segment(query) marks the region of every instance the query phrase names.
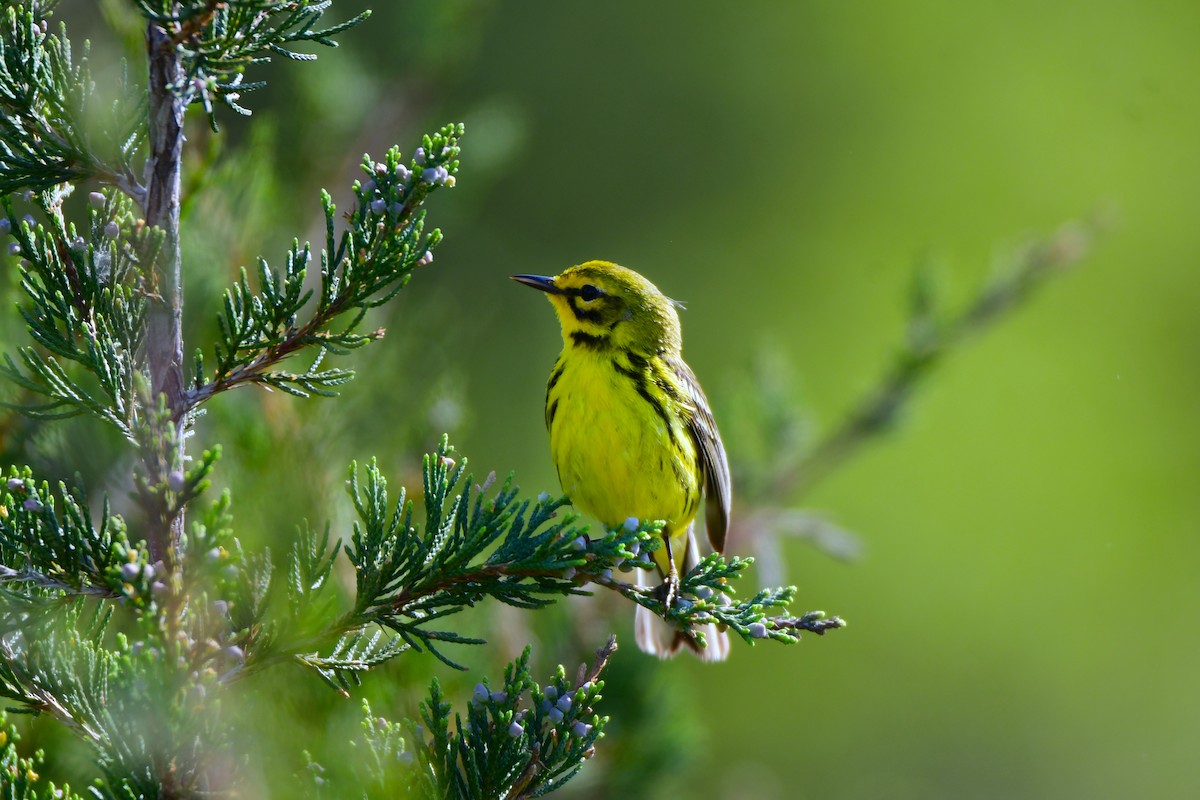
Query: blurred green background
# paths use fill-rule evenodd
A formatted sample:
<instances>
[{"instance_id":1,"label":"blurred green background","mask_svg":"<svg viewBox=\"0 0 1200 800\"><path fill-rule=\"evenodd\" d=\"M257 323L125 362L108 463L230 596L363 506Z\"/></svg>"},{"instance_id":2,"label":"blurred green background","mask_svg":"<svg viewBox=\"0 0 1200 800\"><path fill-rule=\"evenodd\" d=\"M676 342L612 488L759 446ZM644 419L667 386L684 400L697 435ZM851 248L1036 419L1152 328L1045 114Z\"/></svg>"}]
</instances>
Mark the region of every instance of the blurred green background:
<instances>
[{"instance_id":1,"label":"blurred green background","mask_svg":"<svg viewBox=\"0 0 1200 800\"><path fill-rule=\"evenodd\" d=\"M968 303L995 261L1030 236L1101 208L1117 219L1092 256L957 354L924 386L903 425L803 498L861 536L863 557L845 565L798 541L783 541L787 581L799 585L799 611L820 607L849 619L849 629L790 648L736 646L728 664L658 663L633 651L628 607L600 599L571 605L583 628L561 613L475 618L499 631L497 659L511 658L534 635L542 665L579 662L612 624L628 643L613 666L611 749L577 781L573 796L772 798L1104 798L1197 796L1200 719L1197 566L1200 561L1200 370L1200 104L1200 7L1190 2L1033 2L575 3L387 2L315 65L271 64L267 90L245 97L257 113L213 141L198 124L192 143L225 152L190 212L188 325L194 343L211 331L218 290L260 251L277 262L291 236L318 237L320 186L345 203L361 152L415 146L418 133L452 119L468 124L459 186L433 200L430 219L447 233L435 261L381 318L389 338L351 357L362 376L336 401L308 401L250 392L213 404L193 446L225 442L222 480L233 488L242 538L283 548L300 516L346 528L344 464L376 454L394 478L413 483L420 453L446 429L480 472L515 470L526 491L558 490L542 423L543 383L559 347L557 326L545 302L506 280L514 272L551 273L591 257L626 263L686 303L686 355L723 418L763 350L780 354L818 431L830 429L877 378L903 337L908 286L917 263L930 263L948 307ZM412 713L413 697L385 689L447 671L408 663L367 683L388 714ZM36 432L9 441L9 459L77 458L71 435ZM295 730L304 732L305 704L344 704L343 722L358 710L295 675ZM99 462L92 471L119 494L119 472ZM653 781L640 769L658 758L663 768ZM100 3L120 30L119 3ZM478 675L459 678L464 701Z\"/></svg>"}]
</instances>

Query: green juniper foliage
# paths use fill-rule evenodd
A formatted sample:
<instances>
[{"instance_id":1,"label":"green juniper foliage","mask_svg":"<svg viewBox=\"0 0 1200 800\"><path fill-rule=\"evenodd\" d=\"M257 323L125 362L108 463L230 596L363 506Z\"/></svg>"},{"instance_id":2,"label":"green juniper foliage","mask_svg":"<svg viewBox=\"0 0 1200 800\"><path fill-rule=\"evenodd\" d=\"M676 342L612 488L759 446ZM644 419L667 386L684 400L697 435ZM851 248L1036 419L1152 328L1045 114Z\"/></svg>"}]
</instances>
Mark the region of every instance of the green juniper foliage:
<instances>
[{"instance_id":1,"label":"green juniper foliage","mask_svg":"<svg viewBox=\"0 0 1200 800\"><path fill-rule=\"evenodd\" d=\"M820 613L788 615L794 589L766 590L739 601L733 587L750 560L711 556L682 578L680 600L672 606L623 575L652 566L645 554L659 544L660 521L634 520L593 537L566 508L566 498L522 498L512 479L476 485L447 439L425 459L419 497L392 500L378 465L349 466L348 492L356 520L349 531L313 530L302 521L288 554L246 550L234 532L230 493L210 497L222 448L188 456L187 439L201 423L201 406L239 385L277 389L299 397L332 396L354 373L325 363L382 337L365 326L370 310L392 299L432 258L442 234L426 227L425 201L456 182L462 125L446 125L405 156L396 148L363 163L352 206L340 219L328 193L321 196L327 232L320 253L295 240L279 268L261 258L224 295L210 355L198 350L185 373L179 213L184 114L195 107L215 126L220 104L245 114L239 94L263 85L242 80L248 69L273 55L310 60L292 47L308 42L333 46L332 38L367 15L319 28L330 1L134 2L145 23L148 56L107 92L92 84L85 48L73 49L48 0L5 3L0 21L0 220L24 297L19 309L31 341L0 363L11 407L40 420L80 415L113 427L135 455L132 510L119 514L76 482L51 484L14 465L0 495L0 690L15 712L47 716L90 747L89 796L103 798L199 797L239 790L254 771L253 759L240 751L232 713L239 687L254 674L292 669L347 696L376 668L411 652L460 668L460 646L485 644L456 630L456 616L489 599L530 611L602 587L660 614L685 633L717 621L752 643L764 638L794 644L803 630L820 634L843 623ZM460 713L435 681L415 725L366 714L343 783L329 785L334 769L318 741L305 748L295 784L270 791L340 797L400 792L429 797L538 797L560 787L595 753L607 719L597 714L604 668L616 647L611 640L572 681L562 669L543 687L530 677L529 651L508 666L496 692L484 680ZM0 720L0 793L5 797L76 797L38 776L55 758L17 751L17 731ZM102 97L116 98L106 111L90 108Z\"/></svg>"}]
</instances>

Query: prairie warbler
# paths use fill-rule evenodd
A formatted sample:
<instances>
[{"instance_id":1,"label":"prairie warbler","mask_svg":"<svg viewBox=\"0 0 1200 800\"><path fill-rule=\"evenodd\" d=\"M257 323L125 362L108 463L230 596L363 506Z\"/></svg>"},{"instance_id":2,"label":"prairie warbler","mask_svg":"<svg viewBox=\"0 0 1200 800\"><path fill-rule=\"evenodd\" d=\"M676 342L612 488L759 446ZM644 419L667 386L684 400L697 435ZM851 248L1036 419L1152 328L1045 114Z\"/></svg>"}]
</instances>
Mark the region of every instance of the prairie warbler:
<instances>
[{"instance_id":1,"label":"prairie warbler","mask_svg":"<svg viewBox=\"0 0 1200 800\"><path fill-rule=\"evenodd\" d=\"M563 489L575 505L611 528L632 517L642 520L664 520L664 546L653 553L667 603L673 602L681 574L701 560L693 525L703 493L706 497L706 532L713 550L722 551L729 522L731 491L727 459L709 405L694 375L681 356L681 330L675 304L639 273L609 262L591 261L569 268L557 276L517 275L513 279L546 293L561 323L564 345L547 384L545 417L550 437L552 455ZM705 660L724 660L729 650L728 636L711 624L704 629L705 647L640 606L635 621L635 637L640 649L666 659L686 646ZM637 569L639 585L648 585L646 571Z\"/></svg>"}]
</instances>

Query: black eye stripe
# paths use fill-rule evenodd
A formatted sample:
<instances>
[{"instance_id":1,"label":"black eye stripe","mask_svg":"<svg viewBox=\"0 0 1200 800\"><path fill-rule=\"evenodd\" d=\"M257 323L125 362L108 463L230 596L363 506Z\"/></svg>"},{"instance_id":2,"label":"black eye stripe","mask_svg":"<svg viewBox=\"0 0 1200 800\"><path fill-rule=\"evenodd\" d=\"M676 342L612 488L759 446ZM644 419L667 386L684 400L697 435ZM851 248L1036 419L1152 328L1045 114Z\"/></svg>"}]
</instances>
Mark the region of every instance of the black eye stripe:
<instances>
[{"instance_id":1,"label":"black eye stripe","mask_svg":"<svg viewBox=\"0 0 1200 800\"><path fill-rule=\"evenodd\" d=\"M603 310L599 308L581 308L574 297L570 300L570 307L577 320L599 324L602 322Z\"/></svg>"}]
</instances>

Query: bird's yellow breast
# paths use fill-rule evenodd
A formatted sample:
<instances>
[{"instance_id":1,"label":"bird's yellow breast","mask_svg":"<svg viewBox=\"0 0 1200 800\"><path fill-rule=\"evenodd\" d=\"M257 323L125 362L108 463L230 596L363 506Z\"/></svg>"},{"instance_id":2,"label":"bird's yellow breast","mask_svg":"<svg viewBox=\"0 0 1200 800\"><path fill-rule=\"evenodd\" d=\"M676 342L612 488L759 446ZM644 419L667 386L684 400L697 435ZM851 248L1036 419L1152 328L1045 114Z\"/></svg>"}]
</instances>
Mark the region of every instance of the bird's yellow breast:
<instances>
[{"instance_id":1,"label":"bird's yellow breast","mask_svg":"<svg viewBox=\"0 0 1200 800\"><path fill-rule=\"evenodd\" d=\"M638 374L619 353L608 349L572 347L560 357L548 385L546 413L553 457L563 489L576 506L611 527L633 516L641 520L666 520L668 537L681 537L696 514L703 489L695 444L685 427L690 409L682 408L662 388L662 381L674 378L654 372L664 368L652 359L651 369Z\"/></svg>"}]
</instances>

